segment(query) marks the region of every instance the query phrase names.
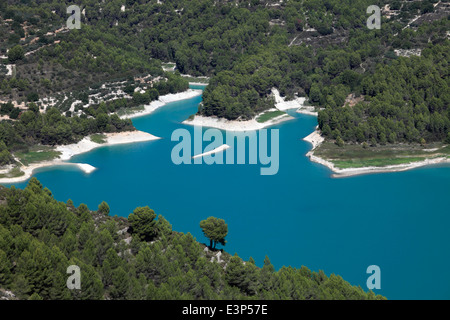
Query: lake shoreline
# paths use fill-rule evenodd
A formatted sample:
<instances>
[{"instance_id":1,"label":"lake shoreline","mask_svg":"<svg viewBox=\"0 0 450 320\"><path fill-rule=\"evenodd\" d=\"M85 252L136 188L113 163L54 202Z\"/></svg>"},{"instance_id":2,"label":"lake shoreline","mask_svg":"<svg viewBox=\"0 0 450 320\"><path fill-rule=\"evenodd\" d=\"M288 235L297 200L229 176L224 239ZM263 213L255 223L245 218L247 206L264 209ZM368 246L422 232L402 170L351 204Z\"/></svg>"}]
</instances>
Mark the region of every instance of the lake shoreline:
<instances>
[{"instance_id":1,"label":"lake shoreline","mask_svg":"<svg viewBox=\"0 0 450 320\"><path fill-rule=\"evenodd\" d=\"M98 143L91 141L89 136L74 144L56 146L55 151L62 153L55 159L24 165L19 167L24 174L20 176L0 178L0 184L9 184L28 180L36 169L52 166L75 166L87 174L97 169L89 164L65 162L76 155L84 153L100 147L156 140L160 138L145 132L136 130L116 133L105 133L106 143ZM404 171L425 166L444 163L450 163L450 159L443 157L428 159L409 163L379 167L367 167L339 169L329 160L314 155L314 150L320 146L324 140L317 126L314 131L302 140L312 143L312 148L306 155L311 161L327 167L333 172L331 176L335 178L348 177L365 174ZM264 122L256 121L257 116L251 120L241 121L215 117L206 117L197 115L192 119L183 120L183 124L216 128L227 131L255 131L295 119L286 113ZM164 95L148 105L144 106L144 110L122 116L120 118L135 118L151 114L157 109L169 103L193 98L201 95L203 91L198 89L189 89L180 93ZM292 101L285 102L276 89L272 89L276 109L283 111L290 109L297 109L296 112L317 117L317 112L303 108L304 98L298 98Z\"/></svg>"},{"instance_id":2,"label":"lake shoreline","mask_svg":"<svg viewBox=\"0 0 450 320\"><path fill-rule=\"evenodd\" d=\"M134 112L120 116L121 119L130 119L145 116L150 114L161 107L162 107L169 103L193 98L202 95L203 90L199 89L188 89L188 90L181 92L173 94L169 94L161 96L156 100L147 105L144 105L144 110Z\"/></svg>"},{"instance_id":3,"label":"lake shoreline","mask_svg":"<svg viewBox=\"0 0 450 320\"><path fill-rule=\"evenodd\" d=\"M26 165L22 164L19 168L24 174L17 177L10 177L0 178L0 184L8 184L22 182L27 180L32 177L33 173L36 169L53 166L75 166L85 173L89 174L97 169L96 168L86 163L71 163L66 161L71 159L72 157L95 149L100 147L109 146L156 140L160 138L146 132L135 130L137 131L131 131L112 133L104 133L106 141L105 143L98 143L91 141L89 136L85 137L77 143L66 145L62 145L56 146L55 150L61 153L56 159L33 163Z\"/></svg>"},{"instance_id":4,"label":"lake shoreline","mask_svg":"<svg viewBox=\"0 0 450 320\"><path fill-rule=\"evenodd\" d=\"M252 118L251 120L229 120L213 116L208 117L195 114L193 119L186 119L181 123L189 125L207 127L236 132L249 131L254 131L259 130L291 120L296 119L288 114L284 114L263 122L258 122L256 119L261 115L267 112L278 110L283 112L290 109L303 109L303 105L306 99L306 98L301 97L291 101L285 101L283 97L280 96L279 91L273 87L272 92L275 102L275 108L268 110L266 110ZM310 113L310 110L306 111Z\"/></svg>"},{"instance_id":5,"label":"lake shoreline","mask_svg":"<svg viewBox=\"0 0 450 320\"><path fill-rule=\"evenodd\" d=\"M11 184L25 181L32 177L34 171L40 168L54 166L73 166L77 167L85 173L88 174L96 170L96 168L88 164L82 163L75 163L65 162L76 155L84 153L100 147L156 140L160 138L146 132L136 130L116 133L103 133L106 138L106 143L98 143L91 141L90 136L85 137L77 143L66 145L57 145L54 150L61 153L56 159L48 160L24 165L18 161L20 164L19 169L25 174L14 177L6 177L0 178L0 184ZM151 114L157 109L169 103L193 98L201 95L203 91L199 89L189 89L182 92L160 96L157 100L152 102L148 105L144 105L144 110L124 115L119 118L135 118Z\"/></svg>"},{"instance_id":6,"label":"lake shoreline","mask_svg":"<svg viewBox=\"0 0 450 320\"><path fill-rule=\"evenodd\" d=\"M256 121L256 118L251 119L246 121L232 120L228 120L224 118L212 117L208 117L197 115L195 115L194 119L188 119L183 121L182 123L188 125L206 127L214 128L223 130L228 131L237 132L252 131L259 130L275 125L279 124L283 122L296 119L286 114L261 123Z\"/></svg>"},{"instance_id":7,"label":"lake shoreline","mask_svg":"<svg viewBox=\"0 0 450 320\"><path fill-rule=\"evenodd\" d=\"M450 163L450 159L443 157L432 158L408 163L378 167L374 166L369 167L349 168L342 169L338 168L329 160L314 155L314 150L322 144L325 139L321 135L317 127L314 132L302 139L312 144L312 148L306 155L311 161L322 165L328 168L333 172L332 177L335 178L341 178L374 173L378 173L399 172L413 169L430 165Z\"/></svg>"},{"instance_id":8,"label":"lake shoreline","mask_svg":"<svg viewBox=\"0 0 450 320\"><path fill-rule=\"evenodd\" d=\"M416 168L430 165L450 163L450 159L444 157L430 158L420 161L416 161L408 163L379 167L373 166L367 167L339 169L331 161L314 155L314 150L320 146L325 141L316 125L316 129L302 140L312 143L312 148L306 155L311 161L322 165L332 170L332 178L340 178L375 173L397 172L409 170ZM193 119L183 120L183 124L216 128L227 131L254 131L269 127L295 118L287 114L285 114L262 123L256 121L258 115L251 120L244 121L232 120L228 120L224 118L212 117L207 117L199 115L195 115ZM302 97L298 97L291 101L286 101L280 95L278 90L273 87L272 92L275 102L275 110L285 111L291 109L297 109L296 113L317 117L318 113L313 107L305 106L306 99Z\"/></svg>"}]
</instances>

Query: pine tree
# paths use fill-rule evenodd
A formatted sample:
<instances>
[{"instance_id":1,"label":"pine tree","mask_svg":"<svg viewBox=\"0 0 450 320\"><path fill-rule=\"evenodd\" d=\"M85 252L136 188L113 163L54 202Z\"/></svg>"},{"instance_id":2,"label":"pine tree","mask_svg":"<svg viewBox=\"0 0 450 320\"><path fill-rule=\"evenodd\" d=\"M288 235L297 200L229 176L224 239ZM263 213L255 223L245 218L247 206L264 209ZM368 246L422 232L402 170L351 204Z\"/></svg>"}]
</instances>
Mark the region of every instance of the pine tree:
<instances>
[{"instance_id":1,"label":"pine tree","mask_svg":"<svg viewBox=\"0 0 450 320\"><path fill-rule=\"evenodd\" d=\"M3 287L8 286L11 282L11 264L6 254L3 250L0 249L0 287Z\"/></svg>"},{"instance_id":2,"label":"pine tree","mask_svg":"<svg viewBox=\"0 0 450 320\"><path fill-rule=\"evenodd\" d=\"M157 234L156 221L154 221L156 215L153 210L152 210L148 206L144 207L139 207L134 210L132 214L129 215L128 219L130 223L131 227L131 233L137 235L141 240L148 241L152 240Z\"/></svg>"},{"instance_id":3,"label":"pine tree","mask_svg":"<svg viewBox=\"0 0 450 320\"><path fill-rule=\"evenodd\" d=\"M22 274L17 274L19 275L15 276L14 281L12 284L12 289L15 295L20 299L27 299L32 292L32 289L29 283L27 278Z\"/></svg>"},{"instance_id":4,"label":"pine tree","mask_svg":"<svg viewBox=\"0 0 450 320\"><path fill-rule=\"evenodd\" d=\"M115 268L112 274L112 284L110 288L110 294L111 298L120 300L127 299L129 290L130 288L130 281L128 273L121 267Z\"/></svg>"},{"instance_id":5,"label":"pine tree","mask_svg":"<svg viewBox=\"0 0 450 320\"><path fill-rule=\"evenodd\" d=\"M234 286L240 288L238 289L243 289L245 286L245 282L247 274L246 275L246 270L241 258L235 253L236 254L232 257L227 265L225 278L227 282L230 286Z\"/></svg>"},{"instance_id":6,"label":"pine tree","mask_svg":"<svg viewBox=\"0 0 450 320\"><path fill-rule=\"evenodd\" d=\"M215 249L217 242L223 245L227 244L225 238L228 233L228 226L223 219L221 219L214 217L208 217L207 219L200 222L200 226L204 234L210 241L210 248Z\"/></svg>"},{"instance_id":7,"label":"pine tree","mask_svg":"<svg viewBox=\"0 0 450 320\"><path fill-rule=\"evenodd\" d=\"M110 208L108 204L104 201L98 206L98 212L104 215L108 215L110 211Z\"/></svg>"},{"instance_id":8,"label":"pine tree","mask_svg":"<svg viewBox=\"0 0 450 320\"><path fill-rule=\"evenodd\" d=\"M43 300L43 299L39 294L35 293L33 293L29 298L28 300Z\"/></svg>"},{"instance_id":9,"label":"pine tree","mask_svg":"<svg viewBox=\"0 0 450 320\"><path fill-rule=\"evenodd\" d=\"M110 234L107 230L102 230L97 236L94 241L96 250L96 265L101 266L103 262L106 257L106 254L109 249L113 247L114 240L113 239Z\"/></svg>"},{"instance_id":10,"label":"pine tree","mask_svg":"<svg viewBox=\"0 0 450 320\"><path fill-rule=\"evenodd\" d=\"M271 263L269 258L266 256L264 260L264 263L262 268L259 273L259 281L261 284L263 290L269 291L273 290L275 285L275 271L274 267Z\"/></svg>"}]
</instances>

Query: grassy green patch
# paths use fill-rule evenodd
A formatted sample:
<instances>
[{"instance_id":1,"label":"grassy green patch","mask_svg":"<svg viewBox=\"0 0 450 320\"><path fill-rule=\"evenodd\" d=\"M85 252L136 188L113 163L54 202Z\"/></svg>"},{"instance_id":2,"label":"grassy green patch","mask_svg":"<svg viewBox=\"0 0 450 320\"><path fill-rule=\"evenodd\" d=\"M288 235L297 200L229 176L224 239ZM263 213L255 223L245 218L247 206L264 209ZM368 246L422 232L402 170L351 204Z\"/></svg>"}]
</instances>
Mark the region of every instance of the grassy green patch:
<instances>
[{"instance_id":1,"label":"grassy green patch","mask_svg":"<svg viewBox=\"0 0 450 320\"><path fill-rule=\"evenodd\" d=\"M440 151L438 152L441 152L445 154L450 155L450 145L447 145L442 148L438 150Z\"/></svg>"},{"instance_id":2,"label":"grassy green patch","mask_svg":"<svg viewBox=\"0 0 450 320\"><path fill-rule=\"evenodd\" d=\"M405 164L413 162L422 161L426 159L426 157L411 157L409 158L396 158L374 159L368 159L364 160L354 159L346 161L336 160L332 161L336 167L342 169L351 168L374 167L383 167L392 165L396 165Z\"/></svg>"},{"instance_id":3,"label":"grassy green patch","mask_svg":"<svg viewBox=\"0 0 450 320\"><path fill-rule=\"evenodd\" d=\"M25 173L22 171L21 171L19 167L13 167L8 173L4 173L0 174L0 178L13 178L23 176Z\"/></svg>"},{"instance_id":4,"label":"grassy green patch","mask_svg":"<svg viewBox=\"0 0 450 320\"><path fill-rule=\"evenodd\" d=\"M278 110L276 111L272 111L266 112L258 116L256 119L257 122L262 123L266 122L272 119L281 115L285 114L287 113Z\"/></svg>"},{"instance_id":5,"label":"grassy green patch","mask_svg":"<svg viewBox=\"0 0 450 320\"><path fill-rule=\"evenodd\" d=\"M58 157L61 153L57 151L50 147L46 147L40 146L42 147L36 147L32 149L31 149L27 152L16 152L15 155L23 165L28 165L32 163L40 162L45 161L49 161L54 159Z\"/></svg>"},{"instance_id":6,"label":"grassy green patch","mask_svg":"<svg viewBox=\"0 0 450 320\"><path fill-rule=\"evenodd\" d=\"M347 144L341 147L330 141L326 141L314 151L315 155L328 160L335 164L336 167L343 169L347 168L378 167L403 164L420 161L427 159L450 155L450 147L439 143L430 144L425 147L419 144L390 144L364 148L358 144L351 145Z\"/></svg>"},{"instance_id":7,"label":"grassy green patch","mask_svg":"<svg viewBox=\"0 0 450 320\"><path fill-rule=\"evenodd\" d=\"M428 145L424 147L419 144L395 144L379 145L376 147L368 147L364 149L361 145L357 144L351 145L346 143L344 147L339 147L334 142L326 141L315 150L315 155L320 157L338 160L361 159L386 158L406 157L415 156L419 157L434 156L445 154L450 154L450 147L437 143ZM423 151L427 149L432 151Z\"/></svg>"},{"instance_id":8,"label":"grassy green patch","mask_svg":"<svg viewBox=\"0 0 450 320\"><path fill-rule=\"evenodd\" d=\"M106 143L106 136L103 134L94 134L90 136L90 140L96 143L101 144Z\"/></svg>"}]
</instances>

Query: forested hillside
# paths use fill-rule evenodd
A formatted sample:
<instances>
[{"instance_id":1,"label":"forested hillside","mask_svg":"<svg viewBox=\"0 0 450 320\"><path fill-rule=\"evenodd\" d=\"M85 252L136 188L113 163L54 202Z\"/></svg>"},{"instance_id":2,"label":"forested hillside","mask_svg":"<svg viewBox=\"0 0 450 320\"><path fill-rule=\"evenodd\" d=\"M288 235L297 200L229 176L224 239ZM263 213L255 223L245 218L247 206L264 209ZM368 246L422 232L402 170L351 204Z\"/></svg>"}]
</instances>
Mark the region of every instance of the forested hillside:
<instances>
[{"instance_id":1,"label":"forested hillside","mask_svg":"<svg viewBox=\"0 0 450 320\"><path fill-rule=\"evenodd\" d=\"M197 242L190 233L184 234L173 231L170 223L147 207L136 208L128 219L109 216L110 207L103 201L96 210L92 211L83 203L76 208L70 200L65 203L54 200L50 190L42 186L36 178L32 178L24 190L0 187L0 296L10 290L9 298L28 299L250 299L384 299L371 291L365 292L359 287L352 286L337 275L326 276L322 271L314 272L303 266L299 269L284 267L276 271L266 256L262 269L257 267L253 259L244 263L238 255L232 256L221 250L212 250ZM81 273L81 290L67 288L67 268L71 265L79 266Z\"/></svg>"},{"instance_id":2,"label":"forested hillside","mask_svg":"<svg viewBox=\"0 0 450 320\"><path fill-rule=\"evenodd\" d=\"M199 112L204 115L246 120L273 106L270 89L277 88L288 100L298 96L306 96L311 104L329 110L322 115L324 119L344 105L350 96L363 99L369 105L375 97L373 92L367 92L369 86L380 87L379 78L383 66L395 65L404 50L436 52L435 46L448 46L449 16L449 2L436 0L416 1L323 0L257 1L169 0L165 1L117 0L102 2L91 0L80 1L82 29L70 30L64 27L67 17L66 8L70 1L1 1L2 15L0 51L7 57L3 62L15 65L14 76L3 77L1 90L4 98L34 100L43 94L47 96L63 91L73 94L58 107L65 113L68 109L68 101L75 101L86 96L86 86L106 81L127 80L131 76L150 74L154 77L164 76L160 63L174 61L179 72L199 76L210 76L211 80L204 93L204 100ZM402 122L388 128L382 120L384 130L365 130L364 139L383 142L394 129L395 141L439 140L445 138L449 120L447 114L448 98L445 94L437 97L444 108L438 112L429 107L429 117L439 122L441 133L435 134L434 124L426 120L411 127L410 119L391 119ZM325 136L334 138L338 136L349 142L362 139L358 126L362 121L348 121L345 111L334 117L339 125L329 124L331 130L325 129ZM366 28L367 8L371 4L382 8L382 26L380 30ZM429 76L426 81L433 91L444 91L449 88L447 75L437 71L441 80ZM401 90L408 96L401 98L406 106L416 87L409 86ZM121 96L126 99L109 108L115 112L118 107L129 107L130 96ZM417 108L428 107L427 97L423 97L425 104L418 103ZM415 62L404 62L405 68L412 68ZM372 110L377 108L380 97L376 97ZM448 63L448 56L444 55L441 67ZM127 84L132 87L138 86L132 81ZM415 71L410 69L403 77Z\"/></svg>"},{"instance_id":3,"label":"forested hillside","mask_svg":"<svg viewBox=\"0 0 450 320\"><path fill-rule=\"evenodd\" d=\"M66 12L67 5L60 1L0 1L0 52L2 64L0 70L0 130L1 148L0 165L16 164L14 152L26 153L37 145L50 146L73 143L90 134L135 130L130 120L122 120L116 115L156 100L161 95L183 91L188 88L188 82L177 74L165 73L161 67L161 61L155 59L139 45L132 43L136 37L117 28L92 14L92 10L110 12L105 8L100 8L97 1L84 4L80 3L83 10L83 24L81 29L68 29L65 22L69 16ZM112 19L114 15L102 13L106 17Z\"/></svg>"},{"instance_id":4,"label":"forested hillside","mask_svg":"<svg viewBox=\"0 0 450 320\"><path fill-rule=\"evenodd\" d=\"M319 113L319 126L325 136L335 139L361 143L369 140L374 144L378 143L415 142L420 143L439 141L450 143L450 101L449 78L450 43L448 40L439 45L430 46L423 50L421 56L408 58L401 57L385 65L378 65L373 76L365 78L361 83L361 93L365 98L354 106L347 105L343 107L333 103L333 95L326 104L327 108Z\"/></svg>"}]
</instances>

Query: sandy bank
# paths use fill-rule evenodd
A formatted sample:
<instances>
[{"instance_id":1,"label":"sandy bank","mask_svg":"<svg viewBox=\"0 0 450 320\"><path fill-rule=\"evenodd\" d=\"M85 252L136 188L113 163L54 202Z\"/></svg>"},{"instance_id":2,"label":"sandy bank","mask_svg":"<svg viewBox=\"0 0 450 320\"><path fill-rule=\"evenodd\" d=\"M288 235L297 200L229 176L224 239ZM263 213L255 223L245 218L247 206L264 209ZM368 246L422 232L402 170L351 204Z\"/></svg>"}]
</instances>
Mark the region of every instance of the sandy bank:
<instances>
[{"instance_id":1,"label":"sandy bank","mask_svg":"<svg viewBox=\"0 0 450 320\"><path fill-rule=\"evenodd\" d=\"M232 120L228 120L224 118L212 117L206 117L197 115L192 119L187 119L181 123L185 124L197 126L211 127L223 130L230 131L249 131L258 130L284 122L290 120L294 119L294 118L286 114L276 117L263 123L256 122L256 118L250 120L244 121Z\"/></svg>"},{"instance_id":2,"label":"sandy bank","mask_svg":"<svg viewBox=\"0 0 450 320\"><path fill-rule=\"evenodd\" d=\"M210 79L209 77L205 76L194 76L187 74L181 74L181 76L186 78L195 79L188 82L190 83L188 84L193 85L202 85L207 86ZM201 82L202 79L206 80L208 82Z\"/></svg>"},{"instance_id":3,"label":"sandy bank","mask_svg":"<svg viewBox=\"0 0 450 320\"><path fill-rule=\"evenodd\" d=\"M234 120L228 120L224 118L212 117L208 117L197 115L192 119L188 119L182 122L185 124L198 126L211 127L228 131L250 131L263 129L280 123L286 121L294 119L294 117L284 114L262 123L256 121L257 117L266 112L279 110L284 111L291 109L298 109L305 110L305 113L311 114L317 116L317 112L310 112L304 108L310 108L315 109L312 107L306 107L303 105L306 99L303 96L291 101L284 101L284 98L280 96L279 91L273 87L272 92L275 102L275 108L267 110L260 114L256 115L253 119L244 121Z\"/></svg>"},{"instance_id":4,"label":"sandy bank","mask_svg":"<svg viewBox=\"0 0 450 320\"><path fill-rule=\"evenodd\" d=\"M313 132L309 135L303 139L303 140L311 143L313 147L312 150L313 150L321 144L324 140L324 139L321 135L319 130L317 126L314 132Z\"/></svg>"},{"instance_id":5,"label":"sandy bank","mask_svg":"<svg viewBox=\"0 0 450 320\"><path fill-rule=\"evenodd\" d=\"M347 177L365 174L375 173L396 172L404 171L429 165L448 163L450 163L450 159L443 157L436 158L432 159L426 159L422 161L418 161L409 163L379 167L371 166L373 167L350 168L342 169L338 168L331 162L322 158L318 157L314 155L313 151L309 151L306 155L312 162L318 163L327 167L334 172L333 173L332 177L339 178L343 177Z\"/></svg>"},{"instance_id":6,"label":"sandy bank","mask_svg":"<svg viewBox=\"0 0 450 320\"><path fill-rule=\"evenodd\" d=\"M297 109L296 112L299 113L311 115L316 116L318 115L318 113L313 106L305 106L305 101L306 103L307 98L303 97L297 97L296 99L289 101L284 101L286 100L282 97L281 97L279 92L276 88L272 88L272 94L275 100L275 106L278 110L283 111L289 110L292 109Z\"/></svg>"},{"instance_id":7,"label":"sandy bank","mask_svg":"<svg viewBox=\"0 0 450 320\"><path fill-rule=\"evenodd\" d=\"M134 118L147 115L152 113L157 109L167 104L168 103L177 101L184 100L199 96L202 94L202 90L194 89L188 89L186 91L174 94L169 94L160 96L158 100L154 101L147 105L144 105L144 110L135 112L130 114L123 115L119 118L125 119L126 118Z\"/></svg>"},{"instance_id":8,"label":"sandy bank","mask_svg":"<svg viewBox=\"0 0 450 320\"><path fill-rule=\"evenodd\" d=\"M138 142L151 141L151 140L160 139L160 138L150 134L146 132L135 130L137 131L132 131L113 133L105 133L106 141L105 143L99 144L91 141L90 137L86 137L77 143L68 145L62 145L57 147L56 151L62 152L59 160L69 160L72 156L87 152L99 147L108 146Z\"/></svg>"},{"instance_id":9,"label":"sandy bank","mask_svg":"<svg viewBox=\"0 0 450 320\"><path fill-rule=\"evenodd\" d=\"M205 88L208 84L207 83L197 82L191 82L190 80L189 84L192 85L205 86Z\"/></svg>"},{"instance_id":10,"label":"sandy bank","mask_svg":"<svg viewBox=\"0 0 450 320\"><path fill-rule=\"evenodd\" d=\"M336 167L332 162L314 155L314 150L325 140L320 134L320 132L317 127L315 131L303 139L303 140L311 143L313 147L306 155L311 161L318 163L327 167L334 172L333 173L332 177L347 177L365 174L375 173L392 172L397 172L404 171L412 169L429 165L444 163L450 163L450 159L443 157L436 158L430 159L426 159L422 161L418 161L402 164L379 167L372 166L372 167L351 168L341 169Z\"/></svg>"},{"instance_id":11,"label":"sandy bank","mask_svg":"<svg viewBox=\"0 0 450 320\"><path fill-rule=\"evenodd\" d=\"M88 164L82 163L74 163L64 162L61 160L54 159L56 160L47 161L31 164L27 166L21 166L20 168L24 175L18 177L8 178L0 178L0 184L8 184L26 181L30 178L35 170L40 168L52 166L74 166L78 168L85 173L88 174L96 170L96 168Z\"/></svg>"},{"instance_id":12,"label":"sandy bank","mask_svg":"<svg viewBox=\"0 0 450 320\"><path fill-rule=\"evenodd\" d=\"M318 116L318 112L316 111L314 111L314 107L305 106L305 107L300 108L295 111L298 113L305 114L307 115Z\"/></svg>"},{"instance_id":13,"label":"sandy bank","mask_svg":"<svg viewBox=\"0 0 450 320\"><path fill-rule=\"evenodd\" d=\"M396 165L381 167L368 167L358 168L340 169L336 169L332 177L345 177L358 175L365 174L375 173L392 172L397 172L409 170L425 166L446 163L450 163L450 159L443 157L431 159L426 159L422 161L413 162L405 164Z\"/></svg>"},{"instance_id":14,"label":"sandy bank","mask_svg":"<svg viewBox=\"0 0 450 320\"><path fill-rule=\"evenodd\" d=\"M99 147L138 142L155 140L160 138L145 132L139 131L127 131L129 132L109 133L105 133L106 141L107 142L100 144L91 141L89 137L85 137L79 142L74 144L57 146L55 150L61 153L59 157L53 160L34 163L27 166L23 165L20 168L24 175L12 178L0 178L0 184L8 184L20 182L28 180L36 169L51 166L58 166L62 165L67 166L75 166L87 174L92 172L97 169L89 164L81 163L70 163L65 161L76 155L87 152Z\"/></svg>"},{"instance_id":15,"label":"sandy bank","mask_svg":"<svg viewBox=\"0 0 450 320\"><path fill-rule=\"evenodd\" d=\"M279 92L277 88L272 88L272 94L274 98L275 102L275 106L278 110L283 111L291 109L296 109L301 108L303 107L306 100L306 98L304 97L297 97L296 99L289 101L285 101L283 97L281 97Z\"/></svg>"}]
</instances>

